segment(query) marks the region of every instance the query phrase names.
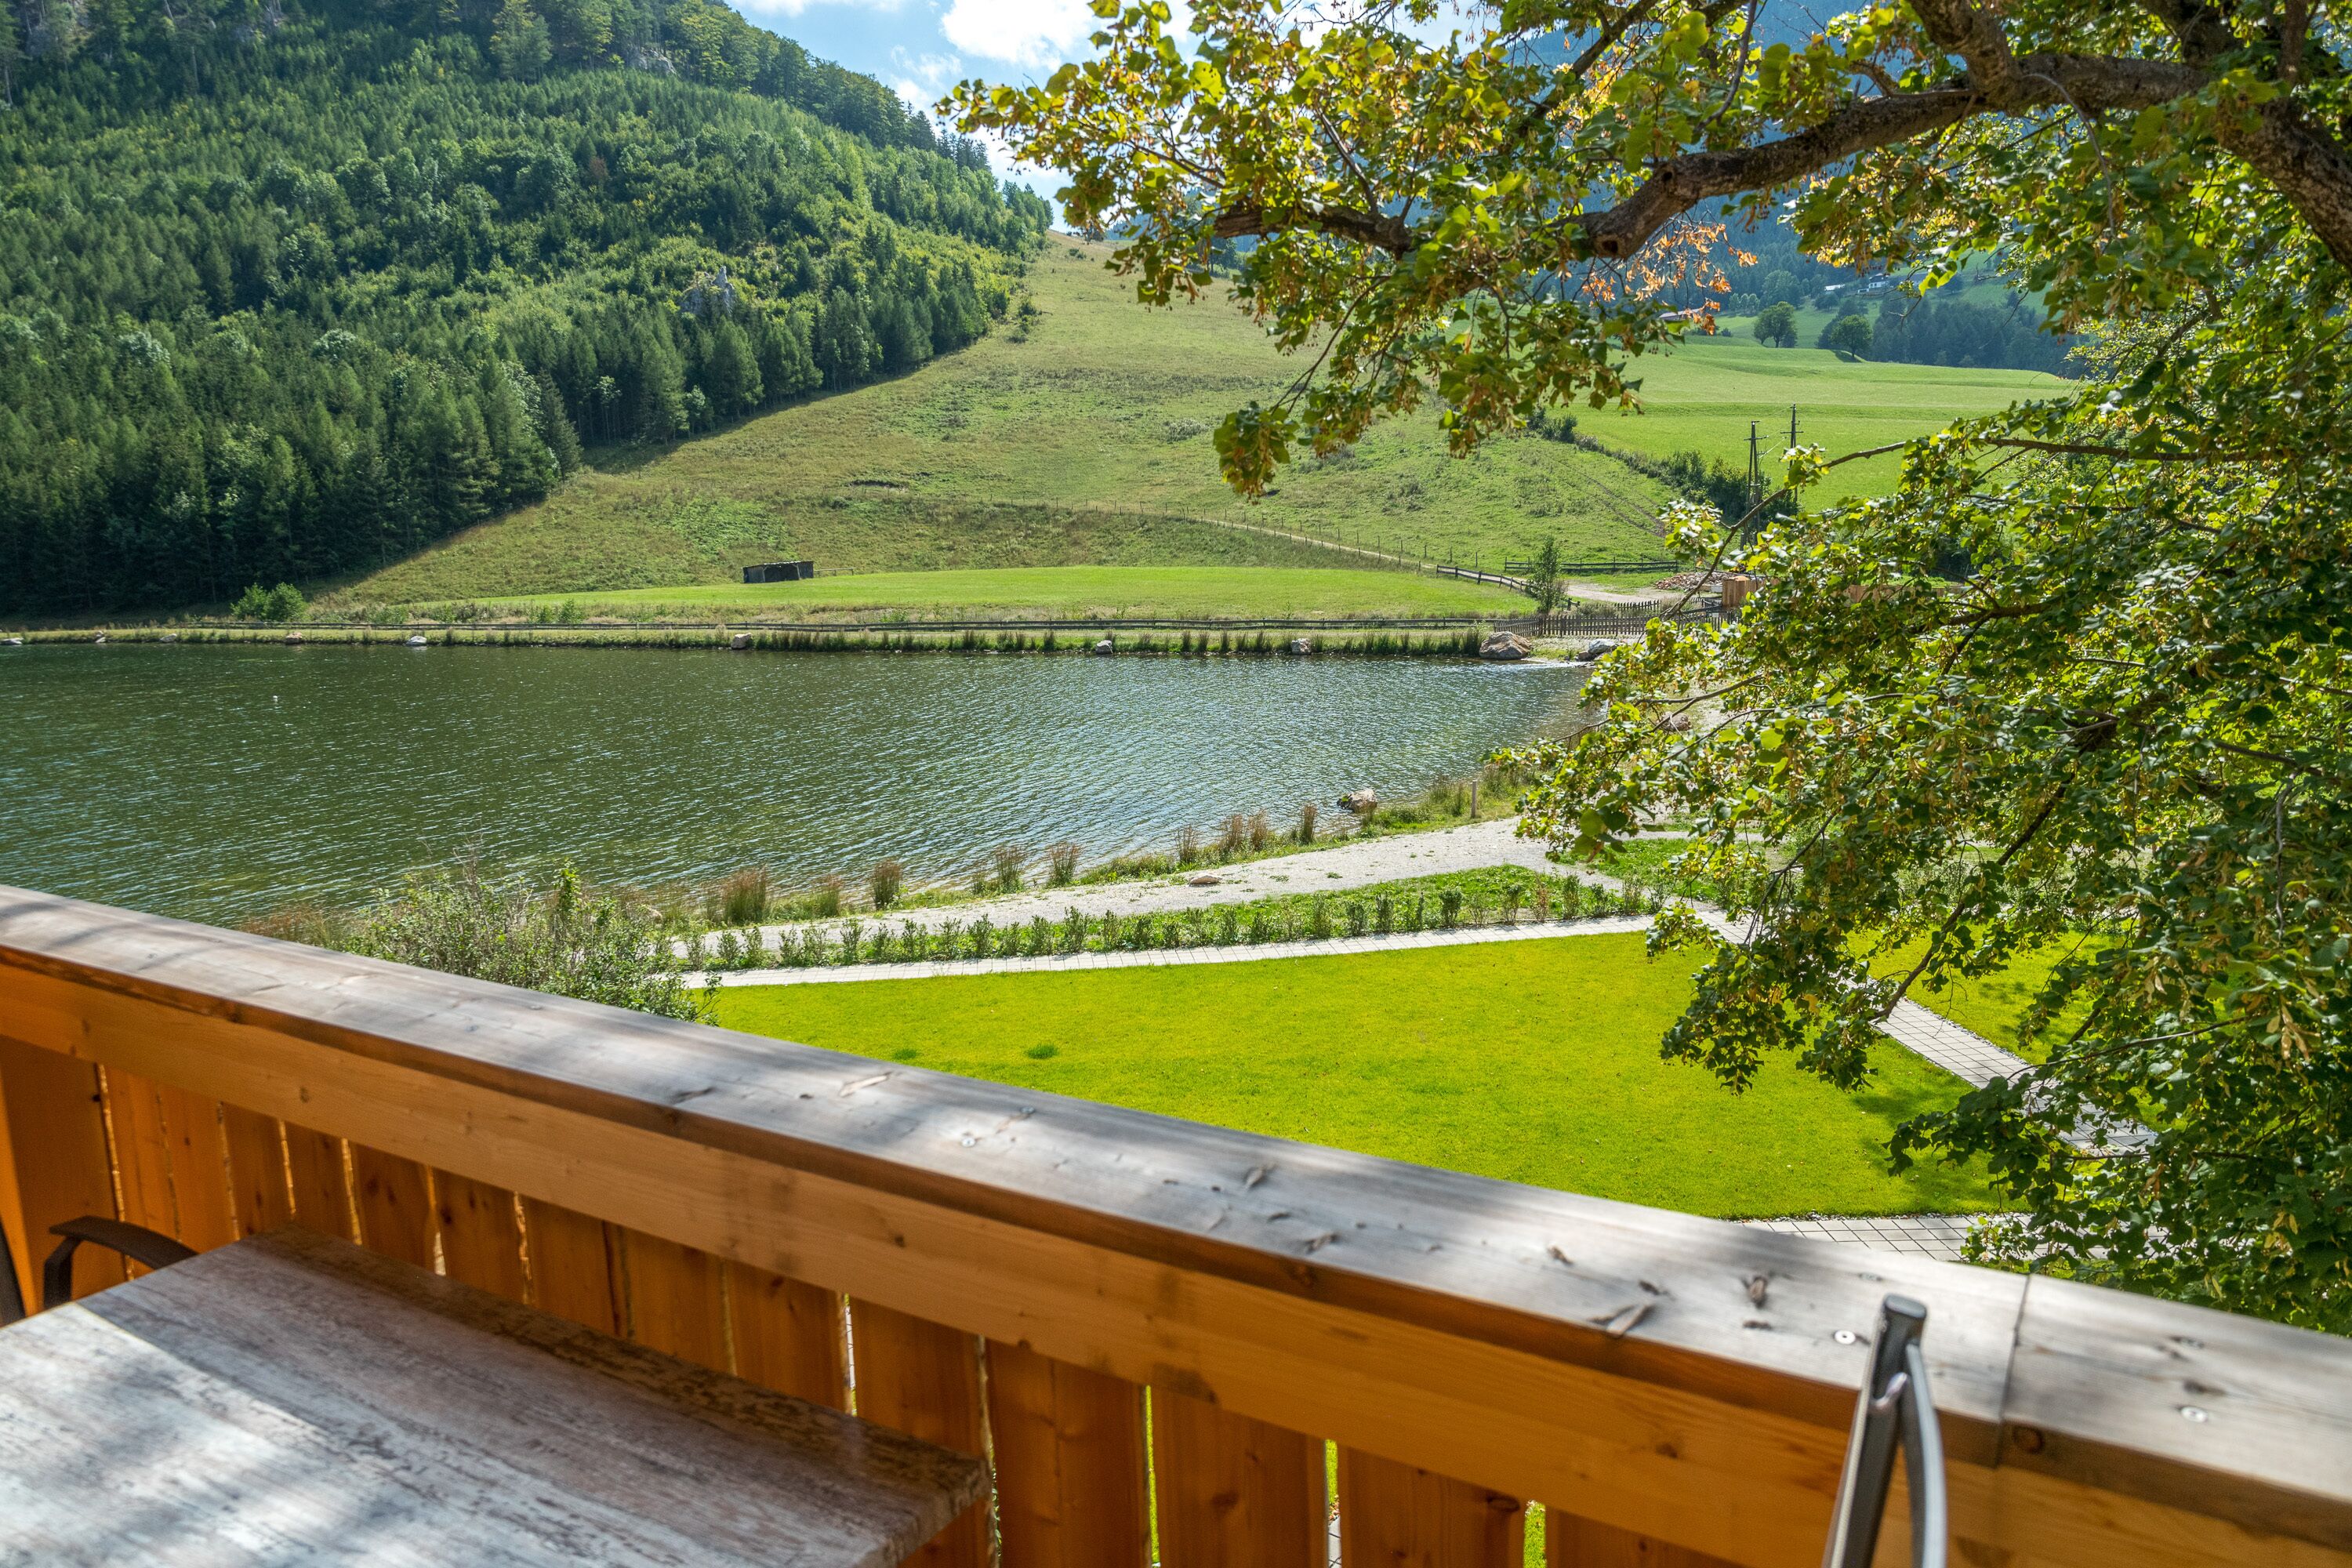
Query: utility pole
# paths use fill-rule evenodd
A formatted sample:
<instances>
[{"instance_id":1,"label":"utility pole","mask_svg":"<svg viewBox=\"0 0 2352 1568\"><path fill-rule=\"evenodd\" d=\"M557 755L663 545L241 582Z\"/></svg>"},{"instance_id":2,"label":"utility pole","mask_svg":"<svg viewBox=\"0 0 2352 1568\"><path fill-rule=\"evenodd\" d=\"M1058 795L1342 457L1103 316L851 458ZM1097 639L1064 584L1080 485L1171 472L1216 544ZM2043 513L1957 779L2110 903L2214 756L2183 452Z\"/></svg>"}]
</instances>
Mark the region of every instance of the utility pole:
<instances>
[{"instance_id":1,"label":"utility pole","mask_svg":"<svg viewBox=\"0 0 2352 1568\"><path fill-rule=\"evenodd\" d=\"M1748 463L1747 478L1747 511L1751 514L1760 503L1762 497L1762 482L1759 427L1758 422L1752 420L1748 447Z\"/></svg>"},{"instance_id":2,"label":"utility pole","mask_svg":"<svg viewBox=\"0 0 2352 1568\"><path fill-rule=\"evenodd\" d=\"M1789 447L1793 450L1798 445L1798 427L1797 406L1791 404L1790 413L1790 427Z\"/></svg>"}]
</instances>

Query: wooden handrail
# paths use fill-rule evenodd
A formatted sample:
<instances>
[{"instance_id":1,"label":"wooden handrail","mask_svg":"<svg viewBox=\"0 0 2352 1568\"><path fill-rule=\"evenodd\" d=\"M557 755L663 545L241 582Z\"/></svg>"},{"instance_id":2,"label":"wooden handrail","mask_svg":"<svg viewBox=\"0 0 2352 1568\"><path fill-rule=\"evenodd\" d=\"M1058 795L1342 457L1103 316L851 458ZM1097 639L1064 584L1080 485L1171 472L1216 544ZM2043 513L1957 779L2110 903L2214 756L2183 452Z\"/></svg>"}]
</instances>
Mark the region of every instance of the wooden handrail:
<instances>
[{"instance_id":1,"label":"wooden handrail","mask_svg":"<svg viewBox=\"0 0 2352 1568\"><path fill-rule=\"evenodd\" d=\"M2342 1340L2147 1298L1874 1252L1252 1135L818 1050L42 894L0 888L0 1037L68 1058L479 1184L1055 1363L1344 1446L1360 1468L1391 1462L1724 1562L1808 1568L1818 1560L1875 1306L1892 1289L1927 1303L1930 1368L1949 1456L1957 1560L2111 1563L2352 1563L2352 1346ZM14 1237L33 1219L44 1131L0 1058L0 1205ZM1042 1409L1079 1395L1041 1373L1029 1383Z\"/></svg>"}]
</instances>

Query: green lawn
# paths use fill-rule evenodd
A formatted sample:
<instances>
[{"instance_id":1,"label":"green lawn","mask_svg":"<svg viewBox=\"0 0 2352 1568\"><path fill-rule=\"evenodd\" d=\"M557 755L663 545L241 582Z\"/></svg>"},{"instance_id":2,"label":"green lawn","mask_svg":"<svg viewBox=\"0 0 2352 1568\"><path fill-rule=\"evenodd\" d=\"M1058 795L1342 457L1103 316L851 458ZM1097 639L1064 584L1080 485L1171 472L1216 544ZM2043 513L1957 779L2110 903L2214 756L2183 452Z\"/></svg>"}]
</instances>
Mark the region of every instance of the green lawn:
<instances>
[{"instance_id":1,"label":"green lawn","mask_svg":"<svg viewBox=\"0 0 2352 1568\"><path fill-rule=\"evenodd\" d=\"M1396 571L1232 566L1067 566L845 574L794 583L702 584L502 598L487 602L525 607L572 603L584 616L630 619L845 616L902 612L936 618L1016 612L1040 618L1150 616L1517 616L1531 613L1530 600L1507 590L1448 578Z\"/></svg>"},{"instance_id":2,"label":"green lawn","mask_svg":"<svg viewBox=\"0 0 2352 1568\"><path fill-rule=\"evenodd\" d=\"M1698 1068L1661 1063L1655 1042L1690 992L1686 964L1647 963L1637 934L1212 965L731 989L719 993L719 1021L736 1028L997 1081L1500 1178L1717 1215L1956 1210L1989 1207L1987 1190L1972 1173L1916 1170L1897 1178L1885 1171L1886 1139L1902 1118L1957 1097L1958 1082L1895 1048L1883 1052L1876 1087L1848 1098L1776 1059L1748 1095L1732 1097Z\"/></svg>"},{"instance_id":3,"label":"green lawn","mask_svg":"<svg viewBox=\"0 0 2352 1568\"><path fill-rule=\"evenodd\" d=\"M1955 418L1992 412L2019 400L2058 395L2074 384L2042 373L1843 361L1827 350L1769 348L1754 340L1745 321L1727 321L1715 337L1693 335L1675 354L1636 361L1645 410L1638 415L1585 411L1579 430L1612 446L1660 457L1686 447L1745 471L1750 421L1763 439L1768 479L1777 479L1792 404L1796 405L1801 442L1823 446L1832 457L1932 432ZM1900 461L1892 456L1846 465L1832 473L1818 499L1882 493L1895 483ZM1825 316L1807 311L1800 321L1801 342L1810 346Z\"/></svg>"}]
</instances>

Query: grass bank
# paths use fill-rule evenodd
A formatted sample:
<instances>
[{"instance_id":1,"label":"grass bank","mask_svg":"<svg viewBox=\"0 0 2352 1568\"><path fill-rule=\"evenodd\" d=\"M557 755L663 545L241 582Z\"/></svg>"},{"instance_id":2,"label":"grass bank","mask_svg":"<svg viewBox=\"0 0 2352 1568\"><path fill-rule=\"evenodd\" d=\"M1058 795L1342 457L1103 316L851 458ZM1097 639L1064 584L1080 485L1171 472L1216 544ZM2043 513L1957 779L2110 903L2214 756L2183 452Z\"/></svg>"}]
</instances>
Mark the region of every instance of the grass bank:
<instances>
[{"instance_id":1,"label":"grass bank","mask_svg":"<svg viewBox=\"0 0 2352 1568\"><path fill-rule=\"evenodd\" d=\"M838 574L790 583L687 584L578 594L506 596L480 602L494 609L631 620L861 617L888 615L950 618L1013 614L1055 619L1236 616L1318 618L1342 617L1517 616L1532 613L1531 601L1505 588L1419 573L1323 567L1081 565Z\"/></svg>"},{"instance_id":2,"label":"grass bank","mask_svg":"<svg viewBox=\"0 0 2352 1568\"><path fill-rule=\"evenodd\" d=\"M1896 1122L1960 1093L1958 1082L1905 1053L1887 1052L1872 1089L1848 1098L1776 1058L1748 1095L1732 1097L1698 1068L1660 1063L1656 1040L1689 999L1689 967L1644 959L1641 936L1592 936L1443 949L1195 966L725 990L717 999L719 1021L739 1029L1013 1085L1495 1177L1717 1215L1961 1210L1990 1206L1986 1188L1971 1173L1934 1169L1888 1174L1885 1146Z\"/></svg>"}]
</instances>

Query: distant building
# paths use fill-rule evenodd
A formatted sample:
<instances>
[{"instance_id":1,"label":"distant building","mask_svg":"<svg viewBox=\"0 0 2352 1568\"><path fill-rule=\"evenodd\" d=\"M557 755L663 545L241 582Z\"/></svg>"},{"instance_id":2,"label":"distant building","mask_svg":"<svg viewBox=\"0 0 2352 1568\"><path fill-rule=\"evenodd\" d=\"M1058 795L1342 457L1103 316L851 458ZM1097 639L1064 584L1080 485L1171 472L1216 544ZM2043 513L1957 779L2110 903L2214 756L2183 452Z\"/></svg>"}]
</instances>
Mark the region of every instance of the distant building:
<instances>
[{"instance_id":1,"label":"distant building","mask_svg":"<svg viewBox=\"0 0 2352 1568\"><path fill-rule=\"evenodd\" d=\"M743 580L747 584L814 579L817 574L814 561L791 561L755 564L745 567Z\"/></svg>"}]
</instances>

